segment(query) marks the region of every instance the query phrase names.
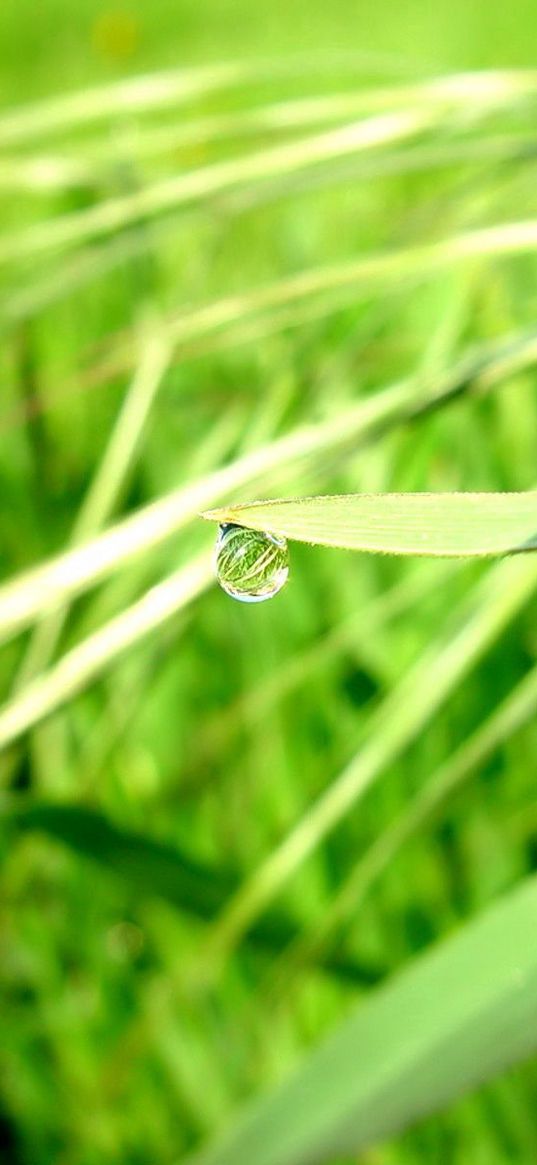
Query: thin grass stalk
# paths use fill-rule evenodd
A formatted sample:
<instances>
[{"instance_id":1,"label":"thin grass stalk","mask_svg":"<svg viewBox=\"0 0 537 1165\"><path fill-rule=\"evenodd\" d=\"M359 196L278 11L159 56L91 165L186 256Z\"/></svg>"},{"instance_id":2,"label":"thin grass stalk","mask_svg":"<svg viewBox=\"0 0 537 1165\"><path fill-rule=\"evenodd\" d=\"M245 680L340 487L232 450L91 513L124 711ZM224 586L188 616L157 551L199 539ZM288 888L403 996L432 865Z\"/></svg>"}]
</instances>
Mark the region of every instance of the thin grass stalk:
<instances>
[{"instance_id":1,"label":"thin grass stalk","mask_svg":"<svg viewBox=\"0 0 537 1165\"><path fill-rule=\"evenodd\" d=\"M91 538L106 524L113 512L132 466L147 420L157 395L169 362L170 350L165 333L160 324L154 319L150 325L148 320L140 335L141 352L138 369L127 392L104 453L82 504L71 534L70 545L77 546ZM36 629L26 651L15 680L15 691L20 691L37 674L46 668L59 641L70 608L66 605L55 609Z\"/></svg>"}]
</instances>

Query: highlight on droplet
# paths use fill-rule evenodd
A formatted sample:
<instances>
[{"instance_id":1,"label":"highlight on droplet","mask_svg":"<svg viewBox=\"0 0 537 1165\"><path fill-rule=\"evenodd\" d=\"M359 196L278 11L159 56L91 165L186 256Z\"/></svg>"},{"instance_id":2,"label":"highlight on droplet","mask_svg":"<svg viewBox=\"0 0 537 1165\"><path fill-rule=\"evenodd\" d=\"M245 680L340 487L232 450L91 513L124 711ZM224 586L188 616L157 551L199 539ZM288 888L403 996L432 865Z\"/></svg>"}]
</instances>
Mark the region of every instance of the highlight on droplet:
<instances>
[{"instance_id":1,"label":"highlight on droplet","mask_svg":"<svg viewBox=\"0 0 537 1165\"><path fill-rule=\"evenodd\" d=\"M215 566L218 582L227 594L241 602L252 603L262 602L275 596L285 585L289 572L289 553L286 539L266 532L249 529L233 523L226 523L219 526L215 555Z\"/></svg>"}]
</instances>

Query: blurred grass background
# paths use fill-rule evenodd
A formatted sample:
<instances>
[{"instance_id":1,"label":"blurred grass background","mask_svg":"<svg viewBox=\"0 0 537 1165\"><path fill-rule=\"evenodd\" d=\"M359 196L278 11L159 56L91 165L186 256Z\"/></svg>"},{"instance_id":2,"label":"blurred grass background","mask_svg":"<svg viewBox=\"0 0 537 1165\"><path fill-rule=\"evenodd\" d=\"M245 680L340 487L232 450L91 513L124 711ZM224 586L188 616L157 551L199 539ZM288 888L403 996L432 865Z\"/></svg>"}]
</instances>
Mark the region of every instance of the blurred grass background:
<instances>
[{"instance_id":1,"label":"blurred grass background","mask_svg":"<svg viewBox=\"0 0 537 1165\"><path fill-rule=\"evenodd\" d=\"M220 0L123 4L20 0L0 12L0 281L1 566L6 581L176 489L202 483L175 534L119 566L64 611L4 644L1 655L4 816L1 907L2 1125L5 1160L16 1165L170 1164L231 1119L240 1102L281 1077L371 987L537 867L536 729L532 683L537 638L532 585L503 603L500 568L380 559L294 545L290 584L274 603L244 608L213 587L206 557L212 533L194 517L203 505L225 500L210 475L251 456L253 469L228 479L232 496L395 489L523 489L534 487L537 409L533 364L537 264L529 228L506 258L497 232L476 257L455 261L456 237L536 217L537 85L496 81L487 102L475 82L434 103L427 79L477 69L527 69L534 63L537 14L531 1L433 4L371 0L254 5ZM537 1075L531 1064L365 1157L369 1165L534 1163L537 1158ZM205 958L226 932L219 915L240 885L255 890L260 871L347 766L374 739L388 751L365 798L326 832L212 970ZM333 154L324 146L303 166L297 142L382 114L417 120L413 129L384 125L376 146ZM428 397L468 358L442 408L398 410L367 432L356 421L356 406L409 377L409 402ZM112 625L154 585L197 561L200 575L157 598L151 633L143 635L143 610L135 606L120 654ZM460 791L421 821L418 805L451 763L462 774ZM322 274L377 254L395 257L392 267L347 280ZM292 459L277 442L315 424L311 454ZM392 845L394 822L416 810L406 845ZM312 269L321 273L313 295L286 281ZM521 705L494 730L498 707L522 690ZM443 261L420 262L420 249L447 240ZM162 76L164 97L135 79L148 74ZM120 199L110 223L91 216ZM191 67L192 91L182 100L177 88ZM268 449L269 467L256 473L256 451ZM46 610L46 591L35 584L36 610ZM451 643L460 643L455 669L446 666ZM191 171L203 175L187 199ZM475 640L463 633L482 617Z\"/></svg>"}]
</instances>

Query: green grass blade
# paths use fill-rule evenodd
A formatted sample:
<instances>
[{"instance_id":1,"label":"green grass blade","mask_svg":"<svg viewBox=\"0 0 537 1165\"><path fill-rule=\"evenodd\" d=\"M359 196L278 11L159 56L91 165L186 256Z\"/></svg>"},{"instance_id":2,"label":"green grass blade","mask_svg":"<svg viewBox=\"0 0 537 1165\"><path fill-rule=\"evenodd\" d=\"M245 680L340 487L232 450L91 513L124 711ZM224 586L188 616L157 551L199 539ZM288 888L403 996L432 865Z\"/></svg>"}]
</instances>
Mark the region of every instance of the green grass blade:
<instances>
[{"instance_id":1,"label":"green grass blade","mask_svg":"<svg viewBox=\"0 0 537 1165\"><path fill-rule=\"evenodd\" d=\"M0 751L76 695L123 654L174 616L207 588L212 580L212 556L207 552L202 552L118 614L60 658L50 669L32 679L25 687L0 709Z\"/></svg>"},{"instance_id":2,"label":"green grass blade","mask_svg":"<svg viewBox=\"0 0 537 1165\"><path fill-rule=\"evenodd\" d=\"M246 206L266 204L288 198L299 191L335 188L352 180L366 182L393 176L445 169L456 164L481 168L484 163L502 164L532 160L534 149L534 135L512 134L481 135L476 138L437 143L428 139L424 141L395 143L392 149L359 152L327 168L302 170L260 185L230 191L219 198L220 213L233 219ZM0 307L0 322L10 325L19 320L29 318L70 296L73 290L82 288L100 280L124 262L147 251L147 241L142 234L120 233L84 251L75 251L40 277L19 285L3 297ZM96 172L61 159L45 158L33 168L18 161L0 168L0 185L43 195L45 180L59 189L77 185L95 186ZM335 311L338 303L328 300L293 306L266 319L264 328L296 326L304 316L308 318ZM174 231L174 222L165 217L153 222L153 232L163 246ZM119 354L119 367L111 366L115 371L128 371L132 364L132 352L122 343ZM342 273L340 299L352 295L352 286ZM418 269L407 276L418 281L429 276L429 269ZM190 316L181 309L175 326L181 332L185 314L188 324ZM356 296L361 296L362 273L356 268ZM365 271L366 281L375 276L369 271ZM255 309L255 293L251 297L251 308ZM382 268L378 269L378 278L382 280ZM227 330L228 341L234 337Z\"/></svg>"},{"instance_id":3,"label":"green grass blade","mask_svg":"<svg viewBox=\"0 0 537 1165\"><path fill-rule=\"evenodd\" d=\"M394 426L431 408L439 406L465 392L486 393L537 360L537 338L531 334L520 334L473 351L428 385L419 377L387 388L352 405L337 416L315 425L304 425L246 454L231 464L167 494L90 541L32 569L0 588L0 640L6 639L58 604L81 592L135 558L159 545L175 534L202 509L226 494L293 466L309 463L330 451L368 440L385 427Z\"/></svg>"},{"instance_id":4,"label":"green grass blade","mask_svg":"<svg viewBox=\"0 0 537 1165\"><path fill-rule=\"evenodd\" d=\"M229 522L310 543L353 550L398 554L444 556L487 556L537 548L537 490L515 493L363 494L286 499L240 504L207 512L203 517L223 523Z\"/></svg>"},{"instance_id":5,"label":"green grass blade","mask_svg":"<svg viewBox=\"0 0 537 1165\"><path fill-rule=\"evenodd\" d=\"M116 116L131 116L136 112L145 112L177 106L216 91L239 84L251 76L252 69L246 65L231 63L138 76L107 85L102 85L23 106L7 112L0 119L0 146L19 144L96 122L107 121Z\"/></svg>"},{"instance_id":6,"label":"green grass blade","mask_svg":"<svg viewBox=\"0 0 537 1165\"><path fill-rule=\"evenodd\" d=\"M336 1154L353 1153L393 1134L530 1054L537 1045L537 947L534 938L537 921L537 879L531 879L478 919L416 961L386 987L378 990L320 1046L293 1076L236 1122L220 1143L189 1160L191 1165L317 1165L334 1160Z\"/></svg>"},{"instance_id":7,"label":"green grass blade","mask_svg":"<svg viewBox=\"0 0 537 1165\"><path fill-rule=\"evenodd\" d=\"M209 920L222 905L226 897L239 882L233 871L212 868L199 863L176 848L116 826L100 813L84 807L37 802L8 814L8 821L19 832L38 831L65 844L77 854L84 855L123 880L144 897L159 896L182 910L203 920ZM271 912L249 934L252 945L273 953L286 945L297 934L297 926L292 918L282 913ZM379 967L342 956L329 954L321 964L326 970L347 981L366 984L376 982L382 973Z\"/></svg>"},{"instance_id":8,"label":"green grass blade","mask_svg":"<svg viewBox=\"0 0 537 1165\"><path fill-rule=\"evenodd\" d=\"M277 971L277 985L287 992L291 975L297 972L311 958L318 959L349 920L355 917L372 888L396 859L400 849L424 829L432 818L438 817L444 807L467 781L471 780L490 756L537 713L537 666L532 668L493 712L432 775L423 787L414 796L402 814L377 837L351 870L322 919L313 930L301 937L293 948L285 954Z\"/></svg>"},{"instance_id":9,"label":"green grass blade","mask_svg":"<svg viewBox=\"0 0 537 1165\"><path fill-rule=\"evenodd\" d=\"M325 54L322 60L295 56L287 58L222 63L145 74L43 100L7 111L0 117L0 147L12 146L94 123L107 122L111 119L175 108L210 94L241 87L248 82L300 75L306 66L309 74L337 69L338 76L346 73L355 79L357 67L369 71L375 63L370 53L358 54ZM465 106L470 102L499 108L533 95L537 89L537 73L533 70L493 70L447 75L415 83L366 89L361 96L364 109L383 109L409 102L428 105L434 102L448 102ZM384 61L383 68L393 68L394 60Z\"/></svg>"},{"instance_id":10,"label":"green grass blade","mask_svg":"<svg viewBox=\"0 0 537 1165\"><path fill-rule=\"evenodd\" d=\"M4 112L0 118L0 147L22 145L45 137L112 120L176 109L208 96L238 90L251 83L298 77L304 74L324 76L332 72L355 79L357 70L406 73L393 58L376 58L366 53L324 53L315 57L311 55L258 59L251 62L242 60L146 73L22 105ZM531 95L537 88L537 77L532 70L489 70L491 71L450 75L419 83L378 87L363 92L364 107L382 109L407 100L428 103L435 100L466 101L470 98L501 106Z\"/></svg>"},{"instance_id":11,"label":"green grass blade","mask_svg":"<svg viewBox=\"0 0 537 1165\"><path fill-rule=\"evenodd\" d=\"M201 508L227 492L249 482L334 448L342 448L350 441L364 438L382 423L402 418L407 407L423 398L421 390L413 382L393 386L356 404L339 416L319 424L300 426L288 434L248 452L231 464L218 469L167 494L93 539L28 572L20 578L0 589L0 638L24 626L40 613L44 613L111 573L118 567L160 544L193 519ZM537 358L536 344L531 359Z\"/></svg>"},{"instance_id":12,"label":"green grass blade","mask_svg":"<svg viewBox=\"0 0 537 1165\"><path fill-rule=\"evenodd\" d=\"M126 391L124 399L101 460L85 496L75 521L70 540L72 545L81 544L97 533L111 516L128 478L148 418L162 383L169 362L169 352L165 337L157 319L148 321L140 329L141 335L139 343L140 353L137 371ZM30 643L16 677L16 689L21 690L32 678L46 667L53 656L68 614L68 607L59 607L38 626Z\"/></svg>"},{"instance_id":13,"label":"green grass blade","mask_svg":"<svg viewBox=\"0 0 537 1165\"><path fill-rule=\"evenodd\" d=\"M252 182L264 181L353 154L357 151L383 147L387 144L415 138L438 120L438 109L422 109L383 114L289 143L279 144L239 158L235 158L168 178L129 194L110 199L87 209L74 212L29 228L20 235L0 240L0 261L16 259L29 254L43 253L105 237L138 222L152 219L167 211L199 203Z\"/></svg>"},{"instance_id":14,"label":"green grass blade","mask_svg":"<svg viewBox=\"0 0 537 1165\"><path fill-rule=\"evenodd\" d=\"M420 563L415 570L381 595L348 616L305 650L292 655L278 668L241 693L236 699L207 719L202 738L196 742L197 749L195 759L182 775L181 795L199 796L200 790L218 777L218 758L242 732L245 723L261 730L267 717L287 698L303 686L304 678L322 674L323 670L359 642L361 647L376 640L383 630L397 618L405 617L441 585L452 577L459 564L453 560L445 560L440 568L440 562Z\"/></svg>"},{"instance_id":15,"label":"green grass blade","mask_svg":"<svg viewBox=\"0 0 537 1165\"><path fill-rule=\"evenodd\" d=\"M537 583L537 559L509 559L496 565L473 590L473 613L469 615L466 602L458 616L459 629L454 632L452 620L436 642L427 649L371 717L368 738L347 766L303 816L240 889L214 925L203 960L215 973L252 923L303 863L344 818L382 773L418 735L454 689L529 599Z\"/></svg>"},{"instance_id":16,"label":"green grass blade","mask_svg":"<svg viewBox=\"0 0 537 1165\"><path fill-rule=\"evenodd\" d=\"M367 112L371 105L381 105L378 99L372 102L372 95L366 91L309 97L263 105L230 113L178 121L171 124L137 127L136 135L129 142L129 154L138 161L168 155L193 145L221 143L227 140L233 141L268 133L275 134L320 127L325 124L348 121ZM91 142L84 142L83 156L64 153L35 155L31 157L5 156L0 159L0 188L23 189L36 193L66 189L83 184L93 184L99 172L98 168L114 157L114 145L105 137L100 136ZM513 143L511 134L503 143Z\"/></svg>"}]
</instances>

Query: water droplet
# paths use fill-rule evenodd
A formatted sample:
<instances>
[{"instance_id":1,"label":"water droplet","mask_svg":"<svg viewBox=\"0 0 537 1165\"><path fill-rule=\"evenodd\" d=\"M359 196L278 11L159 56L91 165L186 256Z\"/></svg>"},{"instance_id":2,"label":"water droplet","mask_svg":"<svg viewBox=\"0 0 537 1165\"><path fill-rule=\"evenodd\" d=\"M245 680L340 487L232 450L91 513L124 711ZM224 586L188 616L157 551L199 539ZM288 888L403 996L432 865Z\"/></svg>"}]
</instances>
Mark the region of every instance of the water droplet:
<instances>
[{"instance_id":1,"label":"water droplet","mask_svg":"<svg viewBox=\"0 0 537 1165\"><path fill-rule=\"evenodd\" d=\"M227 594L243 602L255 603L271 598L277 594L286 583L289 571L287 542L284 538L271 534L246 528L236 524L228 523L220 526L216 547L215 565L218 581Z\"/></svg>"}]
</instances>

